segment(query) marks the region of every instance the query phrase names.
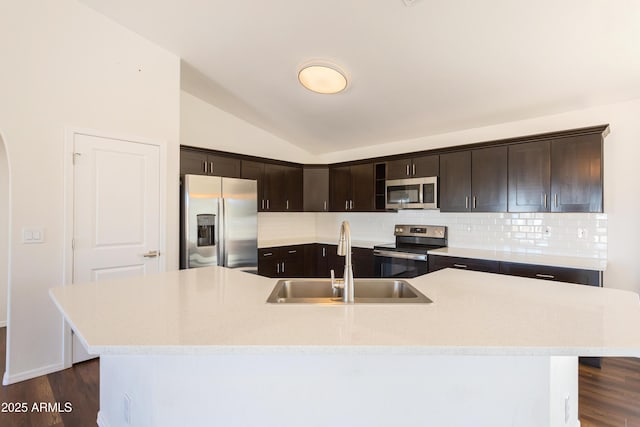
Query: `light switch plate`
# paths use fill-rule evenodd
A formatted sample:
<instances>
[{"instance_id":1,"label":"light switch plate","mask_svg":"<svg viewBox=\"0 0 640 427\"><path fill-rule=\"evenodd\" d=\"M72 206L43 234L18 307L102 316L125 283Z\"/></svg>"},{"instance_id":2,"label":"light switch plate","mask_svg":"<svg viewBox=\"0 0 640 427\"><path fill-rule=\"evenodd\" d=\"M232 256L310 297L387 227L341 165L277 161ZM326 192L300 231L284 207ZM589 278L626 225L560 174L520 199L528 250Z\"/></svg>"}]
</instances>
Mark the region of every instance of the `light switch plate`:
<instances>
[{"instance_id":1,"label":"light switch plate","mask_svg":"<svg viewBox=\"0 0 640 427\"><path fill-rule=\"evenodd\" d=\"M23 228L22 232L23 242L25 244L44 243L45 237L44 228L40 227L30 227L28 228Z\"/></svg>"}]
</instances>

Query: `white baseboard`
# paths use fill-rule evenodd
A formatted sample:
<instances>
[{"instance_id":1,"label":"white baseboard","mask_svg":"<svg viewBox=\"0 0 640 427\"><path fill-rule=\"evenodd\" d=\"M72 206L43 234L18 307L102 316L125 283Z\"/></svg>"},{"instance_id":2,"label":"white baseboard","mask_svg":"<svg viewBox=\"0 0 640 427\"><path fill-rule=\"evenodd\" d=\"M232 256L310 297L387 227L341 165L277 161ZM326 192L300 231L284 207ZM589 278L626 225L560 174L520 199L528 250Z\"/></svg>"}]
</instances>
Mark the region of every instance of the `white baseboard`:
<instances>
[{"instance_id":1,"label":"white baseboard","mask_svg":"<svg viewBox=\"0 0 640 427\"><path fill-rule=\"evenodd\" d=\"M16 374L10 375L6 371L3 378L3 385L7 385L27 380L44 375L55 372L65 369L64 365L60 363L50 365L28 371L26 371Z\"/></svg>"},{"instance_id":2,"label":"white baseboard","mask_svg":"<svg viewBox=\"0 0 640 427\"><path fill-rule=\"evenodd\" d=\"M110 427L110 425L106 419L99 410L98 412L97 419L97 423L98 427Z\"/></svg>"}]
</instances>

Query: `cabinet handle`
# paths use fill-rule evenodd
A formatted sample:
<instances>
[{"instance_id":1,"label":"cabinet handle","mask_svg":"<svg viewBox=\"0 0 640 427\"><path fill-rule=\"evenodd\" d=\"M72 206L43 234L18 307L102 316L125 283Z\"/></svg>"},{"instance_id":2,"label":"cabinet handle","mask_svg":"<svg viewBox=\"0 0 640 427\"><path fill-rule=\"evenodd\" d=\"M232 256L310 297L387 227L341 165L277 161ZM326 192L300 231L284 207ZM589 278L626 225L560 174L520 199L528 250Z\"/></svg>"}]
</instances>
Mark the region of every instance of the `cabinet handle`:
<instances>
[{"instance_id":1,"label":"cabinet handle","mask_svg":"<svg viewBox=\"0 0 640 427\"><path fill-rule=\"evenodd\" d=\"M559 194L555 193L554 198L555 207L558 207L558 195Z\"/></svg>"},{"instance_id":2,"label":"cabinet handle","mask_svg":"<svg viewBox=\"0 0 640 427\"><path fill-rule=\"evenodd\" d=\"M457 268L461 268L465 269L468 268L467 265L461 264L453 264L453 266Z\"/></svg>"},{"instance_id":3,"label":"cabinet handle","mask_svg":"<svg viewBox=\"0 0 640 427\"><path fill-rule=\"evenodd\" d=\"M416 173L416 165L414 164L412 164L412 175L414 175L415 177Z\"/></svg>"},{"instance_id":4,"label":"cabinet handle","mask_svg":"<svg viewBox=\"0 0 640 427\"><path fill-rule=\"evenodd\" d=\"M345 200L345 211L349 210L348 209L348 200Z\"/></svg>"},{"instance_id":5,"label":"cabinet handle","mask_svg":"<svg viewBox=\"0 0 640 427\"><path fill-rule=\"evenodd\" d=\"M289 210L289 202L290 201L286 200L286 210Z\"/></svg>"},{"instance_id":6,"label":"cabinet handle","mask_svg":"<svg viewBox=\"0 0 640 427\"><path fill-rule=\"evenodd\" d=\"M323 203L323 210L326 211L327 211L327 203L326 199Z\"/></svg>"},{"instance_id":7,"label":"cabinet handle","mask_svg":"<svg viewBox=\"0 0 640 427\"><path fill-rule=\"evenodd\" d=\"M214 163L212 160L210 163L210 173L213 174L214 172Z\"/></svg>"},{"instance_id":8,"label":"cabinet handle","mask_svg":"<svg viewBox=\"0 0 640 427\"><path fill-rule=\"evenodd\" d=\"M207 162L205 161L201 162L203 163L203 170L204 174L207 174Z\"/></svg>"},{"instance_id":9,"label":"cabinet handle","mask_svg":"<svg viewBox=\"0 0 640 427\"><path fill-rule=\"evenodd\" d=\"M273 254L272 252L267 252L269 253L263 253L264 258L265 257L274 255Z\"/></svg>"},{"instance_id":10,"label":"cabinet handle","mask_svg":"<svg viewBox=\"0 0 640 427\"><path fill-rule=\"evenodd\" d=\"M406 175L409 176L410 174L409 170L410 166L408 163L406 166Z\"/></svg>"},{"instance_id":11,"label":"cabinet handle","mask_svg":"<svg viewBox=\"0 0 640 427\"><path fill-rule=\"evenodd\" d=\"M285 263L283 260L282 265L282 267L281 272L284 273L285 273Z\"/></svg>"},{"instance_id":12,"label":"cabinet handle","mask_svg":"<svg viewBox=\"0 0 640 427\"><path fill-rule=\"evenodd\" d=\"M269 199L266 200L266 205L268 211L270 208L270 203Z\"/></svg>"},{"instance_id":13,"label":"cabinet handle","mask_svg":"<svg viewBox=\"0 0 640 427\"><path fill-rule=\"evenodd\" d=\"M477 201L476 196L473 196L473 209L476 209L477 203Z\"/></svg>"},{"instance_id":14,"label":"cabinet handle","mask_svg":"<svg viewBox=\"0 0 640 427\"><path fill-rule=\"evenodd\" d=\"M545 193L543 193L543 207L546 208L547 208L547 194Z\"/></svg>"},{"instance_id":15,"label":"cabinet handle","mask_svg":"<svg viewBox=\"0 0 640 427\"><path fill-rule=\"evenodd\" d=\"M288 253L291 254L297 253L297 250L289 250Z\"/></svg>"},{"instance_id":16,"label":"cabinet handle","mask_svg":"<svg viewBox=\"0 0 640 427\"><path fill-rule=\"evenodd\" d=\"M537 274L535 275L537 278L548 279L555 279L555 277L554 275L542 274Z\"/></svg>"},{"instance_id":17,"label":"cabinet handle","mask_svg":"<svg viewBox=\"0 0 640 427\"><path fill-rule=\"evenodd\" d=\"M350 209L351 210L353 210L353 200L351 200L349 201Z\"/></svg>"},{"instance_id":18,"label":"cabinet handle","mask_svg":"<svg viewBox=\"0 0 640 427\"><path fill-rule=\"evenodd\" d=\"M277 268L277 274L280 274L280 263L278 263L276 264Z\"/></svg>"},{"instance_id":19,"label":"cabinet handle","mask_svg":"<svg viewBox=\"0 0 640 427\"><path fill-rule=\"evenodd\" d=\"M469 197L467 196L465 196L465 209L469 209Z\"/></svg>"},{"instance_id":20,"label":"cabinet handle","mask_svg":"<svg viewBox=\"0 0 640 427\"><path fill-rule=\"evenodd\" d=\"M322 257L326 257L326 247L323 247L322 250Z\"/></svg>"}]
</instances>

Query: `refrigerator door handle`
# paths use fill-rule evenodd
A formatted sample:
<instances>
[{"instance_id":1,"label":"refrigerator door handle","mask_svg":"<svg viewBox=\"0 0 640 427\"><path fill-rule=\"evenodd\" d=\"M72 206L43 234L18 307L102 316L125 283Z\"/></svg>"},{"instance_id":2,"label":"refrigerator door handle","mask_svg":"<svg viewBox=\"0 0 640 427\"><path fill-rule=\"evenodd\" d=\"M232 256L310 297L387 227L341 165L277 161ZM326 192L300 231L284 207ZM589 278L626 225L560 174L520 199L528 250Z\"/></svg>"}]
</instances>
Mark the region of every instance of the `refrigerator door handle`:
<instances>
[{"instance_id":1,"label":"refrigerator door handle","mask_svg":"<svg viewBox=\"0 0 640 427\"><path fill-rule=\"evenodd\" d=\"M226 236L225 199L221 197L218 201L218 211L217 222L216 227L218 231L217 235L218 259L218 266L226 266L226 255L225 240Z\"/></svg>"}]
</instances>

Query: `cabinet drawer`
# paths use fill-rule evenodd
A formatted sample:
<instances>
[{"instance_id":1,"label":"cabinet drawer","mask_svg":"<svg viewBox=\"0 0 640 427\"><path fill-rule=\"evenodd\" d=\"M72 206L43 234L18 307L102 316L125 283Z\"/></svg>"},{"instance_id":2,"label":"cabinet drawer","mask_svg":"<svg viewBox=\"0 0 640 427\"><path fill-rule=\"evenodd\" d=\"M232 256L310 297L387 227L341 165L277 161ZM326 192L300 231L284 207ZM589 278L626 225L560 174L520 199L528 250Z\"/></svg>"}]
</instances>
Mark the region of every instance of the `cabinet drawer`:
<instances>
[{"instance_id":1,"label":"cabinet drawer","mask_svg":"<svg viewBox=\"0 0 640 427\"><path fill-rule=\"evenodd\" d=\"M428 259L429 267L429 272L431 272L446 268L453 268L485 272L496 273L500 272L500 266L498 261L494 261L477 259L434 255L429 255Z\"/></svg>"},{"instance_id":2,"label":"cabinet drawer","mask_svg":"<svg viewBox=\"0 0 640 427\"><path fill-rule=\"evenodd\" d=\"M592 270L576 269L570 268L546 266L516 263L502 262L500 266L500 273L517 276L572 283L596 286L600 286L600 272Z\"/></svg>"}]
</instances>

